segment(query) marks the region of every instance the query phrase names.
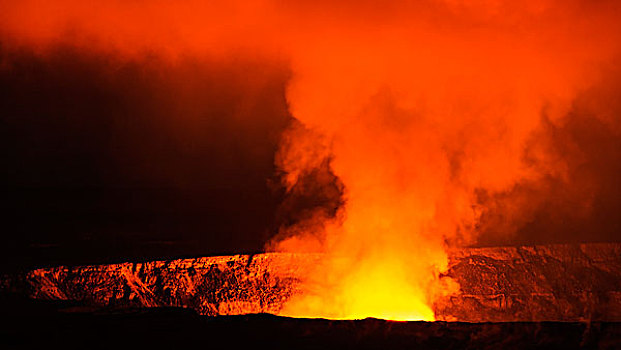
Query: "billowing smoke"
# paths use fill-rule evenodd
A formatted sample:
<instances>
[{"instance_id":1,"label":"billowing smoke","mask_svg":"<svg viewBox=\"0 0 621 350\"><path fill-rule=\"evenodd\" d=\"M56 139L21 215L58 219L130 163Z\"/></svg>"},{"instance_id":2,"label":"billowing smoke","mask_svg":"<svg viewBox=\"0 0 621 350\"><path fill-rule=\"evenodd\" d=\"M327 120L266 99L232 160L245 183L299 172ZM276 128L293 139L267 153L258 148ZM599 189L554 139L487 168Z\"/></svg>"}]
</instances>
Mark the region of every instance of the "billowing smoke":
<instances>
[{"instance_id":1,"label":"billowing smoke","mask_svg":"<svg viewBox=\"0 0 621 350\"><path fill-rule=\"evenodd\" d=\"M286 93L290 111L297 120L284 135L277 161L284 185L293 198L320 198L316 205L306 206L295 222L288 222L268 245L269 249L296 252L313 251L326 253L325 263L308 277L305 293L293 299L283 311L284 315L344 318L373 316L397 319L433 319L433 300L458 288L449 278L440 278L447 267L447 247L477 243L478 238L493 243L521 233L540 235L573 225L562 222L567 216L577 219L598 216L602 208L618 208L618 202L607 203L606 189L618 187L618 165L607 164L619 160L619 51L621 43L621 6L615 1L545 1L526 4L501 1L435 1L407 2L361 1L340 3L303 1L288 5L277 2L229 2L225 5L165 1L84 3L76 1L3 3L1 31L6 45L28 45L44 53L49 43L68 42L84 49L112 51L129 58L156 53L173 61L182 55L213 56L232 60L236 55L258 57L270 61L287 62L293 74ZM611 233L618 229L618 221L608 219Z\"/></svg>"},{"instance_id":2,"label":"billowing smoke","mask_svg":"<svg viewBox=\"0 0 621 350\"><path fill-rule=\"evenodd\" d=\"M309 238L308 222L293 227L293 235L278 242L284 250L320 249L333 257L310 278L309 291L289 304L286 314L311 316L352 317L376 316L401 319L433 319L432 304L438 294L452 292L456 286L439 276L446 268L446 246L475 243L479 234L507 237L531 221L546 203L570 204L575 216L590 215L594 186L583 188L592 178L573 183L580 161L570 139L558 139L554 130L572 127L566 124L589 113L581 110L577 98L614 71L619 47L614 12L601 3L599 8L578 3L547 3L517 8L505 2L474 3L426 3L415 6L372 7L354 15L348 11L326 27L324 35L310 36L293 60L294 74L288 94L292 114L317 136L313 147L309 147L308 131L302 130L284 150L287 156L280 158L287 186L293 187L301 174L311 171L328 159L332 170L344 185L343 204L335 215L327 220L324 212L317 212L323 229ZM616 129L617 119L610 117L598 121ZM550 195L563 196L565 200L549 200Z\"/></svg>"}]
</instances>

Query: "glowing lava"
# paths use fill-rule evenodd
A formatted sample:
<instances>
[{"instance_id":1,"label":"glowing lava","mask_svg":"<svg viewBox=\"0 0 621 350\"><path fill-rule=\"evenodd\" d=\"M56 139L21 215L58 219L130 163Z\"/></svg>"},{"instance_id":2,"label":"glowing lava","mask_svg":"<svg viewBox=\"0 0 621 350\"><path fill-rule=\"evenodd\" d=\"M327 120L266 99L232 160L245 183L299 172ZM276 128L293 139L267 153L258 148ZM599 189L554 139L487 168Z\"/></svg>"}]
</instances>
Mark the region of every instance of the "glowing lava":
<instances>
[{"instance_id":1,"label":"glowing lava","mask_svg":"<svg viewBox=\"0 0 621 350\"><path fill-rule=\"evenodd\" d=\"M201 1L114 1L88 2L72 0L49 1L0 1L0 33L4 45L28 46L42 53L54 44L72 45L81 50L113 53L132 61L158 54L174 63L176 57L188 55L234 61L236 55L289 64L292 77L286 94L292 116L304 127L291 129L285 136L277 160L285 185L291 189L301 176L327 163L343 185L343 205L335 215L319 211L303 224L284 228L268 249L289 252L317 251L329 257L304 278L304 292L293 298L283 309L284 315L338 318L382 317L391 319L434 320L432 306L437 297L455 292L458 287L449 279L440 277L447 268L446 246L475 242L480 217L490 208L479 198L507 192L525 182L536 183L546 178L568 178L566 158L550 151L537 136L543 121L551 125L562 125L577 96L602 80L607 68L619 66L621 22L619 1L414 1L312 1L308 2L250 1L205 2ZM528 222L530 200L510 199L503 203L502 220L508 235L517 222ZM618 114L596 113L610 129L618 130Z\"/></svg>"}]
</instances>

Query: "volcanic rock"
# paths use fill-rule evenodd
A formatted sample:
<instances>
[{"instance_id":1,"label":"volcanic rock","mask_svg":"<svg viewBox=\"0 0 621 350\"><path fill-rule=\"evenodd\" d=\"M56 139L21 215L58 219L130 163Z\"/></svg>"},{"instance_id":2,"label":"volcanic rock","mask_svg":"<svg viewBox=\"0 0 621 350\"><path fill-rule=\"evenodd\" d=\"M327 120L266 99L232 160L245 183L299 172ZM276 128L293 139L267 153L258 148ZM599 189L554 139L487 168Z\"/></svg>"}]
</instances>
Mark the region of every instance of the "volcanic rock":
<instances>
[{"instance_id":1,"label":"volcanic rock","mask_svg":"<svg viewBox=\"0 0 621 350\"><path fill-rule=\"evenodd\" d=\"M23 276L6 278L1 285L3 289L28 294L31 298L49 300L72 300L91 307L122 308L165 307L179 307L190 308L203 315L234 315L258 313L278 314L285 302L293 295L300 292L300 278L323 258L318 254L267 253L255 255L243 255L87 266L63 266L33 270ZM447 275L457 281L461 287L459 293L439 299L433 307L437 320L473 322L562 321L621 321L621 244L600 244L560 245L521 247L470 248L450 251L450 263Z\"/></svg>"},{"instance_id":2,"label":"volcanic rock","mask_svg":"<svg viewBox=\"0 0 621 350\"><path fill-rule=\"evenodd\" d=\"M450 268L448 274L460 283L460 293L437 302L434 308L437 319L473 322L556 321L621 321L621 244L583 244L579 245L557 245L521 247L476 248L452 251L450 255Z\"/></svg>"}]
</instances>

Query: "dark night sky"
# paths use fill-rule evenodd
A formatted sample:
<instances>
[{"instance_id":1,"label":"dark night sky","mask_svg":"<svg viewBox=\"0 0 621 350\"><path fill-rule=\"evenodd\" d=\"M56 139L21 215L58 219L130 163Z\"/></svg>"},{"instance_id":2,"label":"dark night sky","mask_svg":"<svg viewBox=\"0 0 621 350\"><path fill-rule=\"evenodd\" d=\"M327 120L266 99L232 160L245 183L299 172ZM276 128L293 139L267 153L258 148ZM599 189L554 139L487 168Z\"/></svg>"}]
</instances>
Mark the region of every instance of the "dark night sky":
<instances>
[{"instance_id":1,"label":"dark night sky","mask_svg":"<svg viewBox=\"0 0 621 350\"><path fill-rule=\"evenodd\" d=\"M183 59L173 64L153 58L140 61L120 61L112 56L81 54L69 48L58 48L44 57L21 51L0 51L0 89L2 168L2 210L5 215L1 256L3 266L10 267L46 264L99 262L206 254L224 254L260 251L274 229L277 207L282 198L273 164L280 133L290 121L283 92L289 72L272 64L239 60L227 64Z\"/></svg>"},{"instance_id":2,"label":"dark night sky","mask_svg":"<svg viewBox=\"0 0 621 350\"><path fill-rule=\"evenodd\" d=\"M292 122L284 95L290 72L282 63L240 59L215 61L181 58L172 63L154 57L122 60L113 55L86 53L60 46L43 56L24 50L0 49L0 138L3 167L0 176L2 189L3 241L0 247L0 264L3 270L60 264L80 264L204 255L260 252L282 224L290 224L316 206L335 208L339 200L334 178L325 168L305 181L305 198L286 198L273 162L281 132ZM482 192L480 201L491 208L482 219L480 245L599 241L621 241L621 191L620 187L621 141L613 132L578 107L561 128L550 125L542 131L549 147L569 161L571 177L566 183L553 178L536 184L523 183L506 193L491 197ZM503 228L503 196L535 201L528 221L511 224L519 226L513 236L498 234ZM615 84L610 94L611 101L617 99L620 89ZM581 207L585 197L592 196L588 210Z\"/></svg>"}]
</instances>

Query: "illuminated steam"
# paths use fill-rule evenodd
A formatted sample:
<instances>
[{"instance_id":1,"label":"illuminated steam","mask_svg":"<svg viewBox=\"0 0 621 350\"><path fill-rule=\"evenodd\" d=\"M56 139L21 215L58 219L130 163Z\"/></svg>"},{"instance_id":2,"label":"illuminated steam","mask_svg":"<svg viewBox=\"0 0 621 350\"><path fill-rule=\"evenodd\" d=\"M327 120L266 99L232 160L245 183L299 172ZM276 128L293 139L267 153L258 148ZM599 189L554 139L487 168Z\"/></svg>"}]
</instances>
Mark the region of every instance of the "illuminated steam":
<instances>
[{"instance_id":1,"label":"illuminated steam","mask_svg":"<svg viewBox=\"0 0 621 350\"><path fill-rule=\"evenodd\" d=\"M240 55L287 63L292 71L287 96L291 114L299 121L285 133L276 164L283 172L283 184L291 191L305 191L297 182L312 172L335 175L342 191L342 204L335 210L317 209L298 223L284 227L268 248L295 252L320 251L328 257L305 282L305 293L296 297L282 310L285 315L339 318L373 317L434 320L433 303L437 295L451 293L459 287L449 279L439 277L447 269L447 246L475 243L483 227L497 227L500 235L511 235L519 225L532 219L532 212L553 190L552 181L571 183L576 167L575 151L560 152L560 141L547 139L552 130L562 130L578 105L619 136L619 109L609 103L615 99L598 99L604 86L619 86L607 77L618 70L621 18L617 2L547 1L524 4L507 1L425 1L412 3L369 1L339 3L302 1L288 6L277 2L228 2L224 5L166 1L135 2L109 1L93 4L76 1L40 2L3 2L0 31L5 46L28 46L44 55L49 46L68 43L84 50L115 52L128 60L155 53L172 61L183 55L231 60ZM586 214L593 198L590 191L568 195Z\"/></svg>"}]
</instances>

